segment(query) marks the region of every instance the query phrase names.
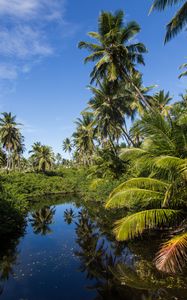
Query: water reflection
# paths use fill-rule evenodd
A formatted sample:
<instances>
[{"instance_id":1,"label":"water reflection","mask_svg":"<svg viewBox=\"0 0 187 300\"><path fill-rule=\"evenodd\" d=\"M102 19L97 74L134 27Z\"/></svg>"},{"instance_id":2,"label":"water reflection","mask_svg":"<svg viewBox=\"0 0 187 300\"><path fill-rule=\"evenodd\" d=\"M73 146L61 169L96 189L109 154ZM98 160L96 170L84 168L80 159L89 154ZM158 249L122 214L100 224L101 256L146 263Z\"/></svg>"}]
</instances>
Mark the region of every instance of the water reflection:
<instances>
[{"instance_id":1,"label":"water reflection","mask_svg":"<svg viewBox=\"0 0 187 300\"><path fill-rule=\"evenodd\" d=\"M99 205L93 204L93 210L90 202L82 208L77 209L76 205L42 206L31 213L28 224L30 224L34 233L44 236L53 232L50 239L44 237L34 236L34 242L39 244L39 250L43 246L46 251L45 264L47 269L43 269L43 276L35 277L36 273L32 274L33 286L37 285L37 280L43 279L46 275L46 281L42 288L43 295L46 300L51 299L47 292L45 293L45 288L52 278L51 272L45 272L55 269L53 275L54 281L58 281L55 276L62 277L61 290L51 290L54 295L54 299L60 299L59 294L64 292L65 286L62 281L68 276L70 276L68 280L69 287L73 284L72 279L76 270L70 268L72 261L76 261L79 266L80 286L83 292L86 286L89 296L85 298L81 296L81 292L77 287L77 299L100 300L187 300L187 290L186 285L187 281L185 276L172 276L160 274L155 268L152 262L152 256L157 246L157 242L154 238L139 245L137 242L129 244L116 242L111 233L111 228L114 216L107 214L105 210L101 207L98 213ZM6 297L6 292L3 293L5 282L14 278L15 267L19 257L18 248L20 238L24 233L24 227L22 233L16 236L2 241L0 251L0 299L2 294L3 299L11 299ZM26 255L30 256L30 260L25 260L22 264L26 263L33 264L36 260L32 261L32 256L38 248L32 248L31 230L29 229L23 240L27 239L26 245ZM36 299L35 290L28 288L27 299ZM37 256L36 272L41 268L40 260L43 260ZM59 264L55 265L53 254L59 259ZM71 243L67 243L68 234L73 237ZM30 282L31 278L27 277L25 282ZM61 235L61 230L62 226L64 231L64 235ZM64 247L62 253L58 251ZM65 270L70 273L64 275ZM65 300L71 300L72 299L64 297ZM49 252L52 259L49 261ZM64 259L64 265L60 264ZM20 282L25 279L19 278ZM23 252L23 247L19 250ZM18 282L14 283L17 287ZM6 288L9 287L7 282Z\"/></svg>"},{"instance_id":2,"label":"water reflection","mask_svg":"<svg viewBox=\"0 0 187 300\"><path fill-rule=\"evenodd\" d=\"M66 222L69 226L71 224L73 220L76 216L72 208L68 209L67 208L64 212L64 218L65 224Z\"/></svg>"},{"instance_id":3,"label":"water reflection","mask_svg":"<svg viewBox=\"0 0 187 300\"><path fill-rule=\"evenodd\" d=\"M38 210L31 214L32 218L28 219L31 223L33 230L34 233L37 234L46 235L51 233L52 231L49 225L53 223L53 219L55 212L55 207L45 206L44 207Z\"/></svg>"},{"instance_id":4,"label":"water reflection","mask_svg":"<svg viewBox=\"0 0 187 300\"><path fill-rule=\"evenodd\" d=\"M0 295L2 295L4 290L5 283L9 280L10 276L13 275L14 271L14 267L16 264L19 253L17 249L20 239L24 234L25 232L25 223L22 223L22 228L20 224L18 232L13 232L13 228L11 231L11 234L4 237L1 236L0 257Z\"/></svg>"},{"instance_id":5,"label":"water reflection","mask_svg":"<svg viewBox=\"0 0 187 300\"><path fill-rule=\"evenodd\" d=\"M128 261L128 255L132 256L132 254L124 243L114 243L110 244L110 251L105 238L103 238L101 223L99 228L98 228L97 222L91 221L87 210L83 209L79 214L76 224L77 243L79 246L79 251L74 252L81 262L80 271L85 273L87 278L96 281L93 286L88 288L97 290L97 296L95 299L100 300L104 299L111 300L124 300L129 299L146 300L187 299L182 297L182 290L186 286L186 282L179 276L161 276L158 271L156 271L152 263L152 259L148 261L139 256L134 251L133 256L133 260ZM173 296L173 291L175 291L176 296ZM178 298L178 294L180 294L181 298ZM126 248L126 255L124 255L125 250ZM144 251L142 247L140 251Z\"/></svg>"}]
</instances>

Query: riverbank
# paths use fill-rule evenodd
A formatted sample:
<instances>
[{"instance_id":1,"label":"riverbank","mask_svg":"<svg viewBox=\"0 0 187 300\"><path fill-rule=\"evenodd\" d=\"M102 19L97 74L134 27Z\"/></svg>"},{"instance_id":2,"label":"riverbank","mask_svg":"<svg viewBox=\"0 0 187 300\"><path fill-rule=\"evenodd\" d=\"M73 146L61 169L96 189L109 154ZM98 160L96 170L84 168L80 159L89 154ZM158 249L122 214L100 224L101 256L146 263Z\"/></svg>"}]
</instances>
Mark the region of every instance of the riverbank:
<instances>
[{"instance_id":1,"label":"riverbank","mask_svg":"<svg viewBox=\"0 0 187 300\"><path fill-rule=\"evenodd\" d=\"M53 195L58 195L79 194L81 198L81 201L90 201L88 200L104 202L113 188L119 184L119 180L106 180L98 178L89 178L89 170L85 168L65 168L60 170L49 172L44 174L40 173L22 173L12 172L8 174L4 173L1 173L0 178L1 182L0 201L0 226L2 233L8 234L16 227L22 226L25 214L33 202L43 202L44 196Z\"/></svg>"}]
</instances>

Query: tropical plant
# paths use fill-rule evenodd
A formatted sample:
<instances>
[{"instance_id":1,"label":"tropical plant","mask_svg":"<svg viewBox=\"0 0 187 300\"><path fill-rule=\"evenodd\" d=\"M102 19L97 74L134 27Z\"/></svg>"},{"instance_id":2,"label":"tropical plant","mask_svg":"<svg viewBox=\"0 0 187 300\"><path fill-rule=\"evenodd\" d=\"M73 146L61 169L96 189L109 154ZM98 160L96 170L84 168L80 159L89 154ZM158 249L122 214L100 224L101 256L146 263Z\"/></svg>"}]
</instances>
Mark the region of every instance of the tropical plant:
<instances>
[{"instance_id":1,"label":"tropical plant","mask_svg":"<svg viewBox=\"0 0 187 300\"><path fill-rule=\"evenodd\" d=\"M66 138L63 142L63 151L68 152L70 154L72 151L72 143L70 139L68 138Z\"/></svg>"},{"instance_id":2,"label":"tropical plant","mask_svg":"<svg viewBox=\"0 0 187 300\"><path fill-rule=\"evenodd\" d=\"M162 11L166 9L168 6L172 6L180 4L182 2L183 2L182 6L179 9L174 16L167 25L165 39L165 43L172 39L174 37L184 28L185 28L187 21L187 2L183 0L184 1L176 0L154 0L153 4L150 10L150 12L154 10Z\"/></svg>"},{"instance_id":3,"label":"tropical plant","mask_svg":"<svg viewBox=\"0 0 187 300\"><path fill-rule=\"evenodd\" d=\"M144 64L143 54L147 52L145 46L141 43L137 43L129 42L141 31L139 26L135 21L130 22L125 25L123 21L124 15L123 11L120 10L114 14L103 11L100 15L98 21L98 32L89 32L88 35L92 38L96 39L97 43L85 42L81 41L79 44L80 49L84 48L91 52L91 54L85 58L85 63L90 62L96 62L96 63L90 75L91 77L91 82L97 81L106 77L111 84L115 84L115 82L122 79L126 83L130 85L132 90L137 93L139 101L143 103L145 107L150 107L149 104L139 88L138 88L133 79L133 74L137 73L136 64Z\"/></svg>"},{"instance_id":4,"label":"tropical plant","mask_svg":"<svg viewBox=\"0 0 187 300\"><path fill-rule=\"evenodd\" d=\"M19 154L23 152L23 138L18 127L20 124L16 122L16 116L12 116L12 115L13 114L4 112L3 114L2 112L2 118L0 118L0 137L2 145L2 146L7 152L8 153L7 158L7 170L11 169L13 166L13 159L12 154L14 153Z\"/></svg>"},{"instance_id":5,"label":"tropical plant","mask_svg":"<svg viewBox=\"0 0 187 300\"><path fill-rule=\"evenodd\" d=\"M185 76L187 76L187 70L185 70L181 73L180 74L178 77L179 79ZM182 64L179 68L180 70L185 69L187 68L187 63Z\"/></svg>"},{"instance_id":6,"label":"tropical plant","mask_svg":"<svg viewBox=\"0 0 187 300\"><path fill-rule=\"evenodd\" d=\"M94 119L96 126L96 133L99 140L101 144L106 144L108 140L112 148L116 153L116 148L115 141L118 145L119 138L123 135L126 140L128 144L133 143L128 133L126 123L125 116L131 116L134 114L134 110L131 107L131 99L125 98L125 90L122 90L122 87L118 85L113 86L105 79L102 83L98 82L99 88L90 86L89 88L93 94L93 96L88 103L88 107L93 113Z\"/></svg>"},{"instance_id":7,"label":"tropical plant","mask_svg":"<svg viewBox=\"0 0 187 300\"><path fill-rule=\"evenodd\" d=\"M165 95L165 93L164 90L162 90L157 93L153 95L153 96L150 100L150 104L156 109L164 116L168 116L169 112L169 110L173 107L170 105L168 105L172 99L172 96L171 98L168 91Z\"/></svg>"},{"instance_id":8,"label":"tropical plant","mask_svg":"<svg viewBox=\"0 0 187 300\"><path fill-rule=\"evenodd\" d=\"M32 154L30 158L32 162L33 166L37 171L42 171L44 174L48 169L49 171L52 167L54 163L54 154L51 147L44 145L39 144L41 143L36 143L32 146L32 150L29 152L32 153Z\"/></svg>"},{"instance_id":9,"label":"tropical plant","mask_svg":"<svg viewBox=\"0 0 187 300\"><path fill-rule=\"evenodd\" d=\"M124 149L120 158L133 163L136 176L138 177L129 179L117 187L110 195L106 205L107 208L123 207L129 210L130 214L116 222L114 232L118 240L126 240L137 237L150 230L157 229L164 229L177 226L185 219L185 215L187 188L187 158L186 145L187 131L178 121L174 116L166 118L158 113L145 115L140 122L141 133L144 138L141 148ZM156 259L156 265L160 270L167 271L176 271L184 264L179 252L184 250L186 246L185 241L185 236L176 236L170 241L163 245ZM183 255L183 261L187 257Z\"/></svg>"},{"instance_id":10,"label":"tropical plant","mask_svg":"<svg viewBox=\"0 0 187 300\"><path fill-rule=\"evenodd\" d=\"M82 118L78 118L75 122L77 126L76 130L73 135L73 141L76 149L75 154L76 152L77 157L76 157L78 161L83 163L84 165L88 165L92 163L95 146L94 143L95 134L95 130L93 120L94 122L92 113L87 112L83 112L82 114Z\"/></svg>"}]
</instances>

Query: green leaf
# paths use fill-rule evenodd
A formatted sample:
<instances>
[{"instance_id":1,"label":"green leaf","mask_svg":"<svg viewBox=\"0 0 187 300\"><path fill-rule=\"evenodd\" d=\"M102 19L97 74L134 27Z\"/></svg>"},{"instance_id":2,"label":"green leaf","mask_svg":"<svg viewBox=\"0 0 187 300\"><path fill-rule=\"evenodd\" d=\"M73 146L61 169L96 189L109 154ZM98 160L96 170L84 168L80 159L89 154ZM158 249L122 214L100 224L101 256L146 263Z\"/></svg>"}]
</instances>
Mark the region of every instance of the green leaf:
<instances>
[{"instance_id":1,"label":"green leaf","mask_svg":"<svg viewBox=\"0 0 187 300\"><path fill-rule=\"evenodd\" d=\"M156 206L160 207L162 201L164 197L163 193L150 190L134 188L130 188L120 192L119 192L115 194L110 198L106 205L106 208L118 208L122 207L129 208L136 208L140 206L142 207L142 208L154 203L156 200Z\"/></svg>"},{"instance_id":2,"label":"green leaf","mask_svg":"<svg viewBox=\"0 0 187 300\"><path fill-rule=\"evenodd\" d=\"M122 241L132 239L139 236L140 235L147 229L154 229L159 228L165 226L169 227L171 225L177 222L178 222L178 220L182 218L183 214L179 210L165 209L150 209L152 210L147 210L139 212L123 218L115 223L115 227L114 232L118 241Z\"/></svg>"}]
</instances>

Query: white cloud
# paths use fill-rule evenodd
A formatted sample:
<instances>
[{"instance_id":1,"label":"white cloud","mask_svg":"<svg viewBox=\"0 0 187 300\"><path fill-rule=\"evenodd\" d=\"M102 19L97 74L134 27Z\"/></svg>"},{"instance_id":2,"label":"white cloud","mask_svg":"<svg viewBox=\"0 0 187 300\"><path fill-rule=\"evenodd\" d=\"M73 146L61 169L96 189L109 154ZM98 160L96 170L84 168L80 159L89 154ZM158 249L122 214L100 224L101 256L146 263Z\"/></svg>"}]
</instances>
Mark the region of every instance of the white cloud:
<instances>
[{"instance_id":1,"label":"white cloud","mask_svg":"<svg viewBox=\"0 0 187 300\"><path fill-rule=\"evenodd\" d=\"M43 37L43 33L38 30L35 30L31 27L27 25L18 25L20 26L10 28L8 29L4 27L4 28L0 27L0 55L3 55L9 57L13 57L21 59L27 59L34 56L41 56L39 55L46 56L52 54L52 50L51 46L47 44L47 43Z\"/></svg>"},{"instance_id":2,"label":"white cloud","mask_svg":"<svg viewBox=\"0 0 187 300\"><path fill-rule=\"evenodd\" d=\"M48 18L51 16L54 20L54 16L58 18L62 16L63 10L64 1L62 0L0 0L0 14L5 15L12 16L18 18L36 18L39 14L41 19L46 17ZM41 11L43 13L40 15Z\"/></svg>"},{"instance_id":3,"label":"white cloud","mask_svg":"<svg viewBox=\"0 0 187 300\"><path fill-rule=\"evenodd\" d=\"M5 79L10 79L12 80L17 78L17 72L16 67L11 65L5 64L0 64L0 79L7 80Z\"/></svg>"},{"instance_id":4,"label":"white cloud","mask_svg":"<svg viewBox=\"0 0 187 300\"><path fill-rule=\"evenodd\" d=\"M1 59L0 66L0 79L6 80L9 79L16 79L20 73L28 73L37 62L46 57L52 55L55 51L53 43L54 36L60 36L58 30L63 31L62 28L66 22L64 22L64 5L66 0L0 0L0 16L1 20L0 35L0 55ZM50 36L51 28L49 32L49 24L53 28L53 32Z\"/></svg>"}]
</instances>

